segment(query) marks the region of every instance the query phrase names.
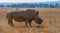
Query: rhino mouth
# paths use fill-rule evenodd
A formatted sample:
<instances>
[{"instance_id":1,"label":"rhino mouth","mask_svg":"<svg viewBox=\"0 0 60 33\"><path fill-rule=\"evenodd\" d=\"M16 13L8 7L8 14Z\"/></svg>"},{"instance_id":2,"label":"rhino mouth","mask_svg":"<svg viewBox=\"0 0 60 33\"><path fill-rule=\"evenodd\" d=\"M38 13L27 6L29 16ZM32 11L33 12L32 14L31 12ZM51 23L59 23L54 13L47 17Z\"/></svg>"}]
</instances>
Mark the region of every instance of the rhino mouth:
<instances>
[{"instance_id":1,"label":"rhino mouth","mask_svg":"<svg viewBox=\"0 0 60 33\"><path fill-rule=\"evenodd\" d=\"M36 21L37 24L42 24L43 20L40 18L39 17Z\"/></svg>"}]
</instances>

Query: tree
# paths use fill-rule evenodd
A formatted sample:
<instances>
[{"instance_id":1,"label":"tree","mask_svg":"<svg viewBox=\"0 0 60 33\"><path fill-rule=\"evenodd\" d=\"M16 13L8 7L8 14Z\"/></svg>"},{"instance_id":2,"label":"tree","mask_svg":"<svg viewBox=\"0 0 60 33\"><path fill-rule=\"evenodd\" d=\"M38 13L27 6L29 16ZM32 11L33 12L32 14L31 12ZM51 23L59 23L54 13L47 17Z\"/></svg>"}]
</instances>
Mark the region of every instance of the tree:
<instances>
[{"instance_id":1,"label":"tree","mask_svg":"<svg viewBox=\"0 0 60 33\"><path fill-rule=\"evenodd\" d=\"M4 7L4 5L0 5L0 7Z\"/></svg>"}]
</instances>

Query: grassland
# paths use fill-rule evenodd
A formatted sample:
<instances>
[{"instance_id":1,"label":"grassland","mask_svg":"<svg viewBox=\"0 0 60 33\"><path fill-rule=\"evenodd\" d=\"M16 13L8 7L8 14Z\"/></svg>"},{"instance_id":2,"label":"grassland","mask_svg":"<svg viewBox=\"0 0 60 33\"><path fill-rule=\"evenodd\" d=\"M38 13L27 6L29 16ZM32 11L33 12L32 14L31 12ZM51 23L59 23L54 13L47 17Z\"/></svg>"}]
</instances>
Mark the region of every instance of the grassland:
<instances>
[{"instance_id":1,"label":"grassland","mask_svg":"<svg viewBox=\"0 0 60 33\"><path fill-rule=\"evenodd\" d=\"M42 24L44 27L44 28L31 27L25 27L25 23L24 22L20 23L13 20L13 22L15 26L16 27L12 27L7 24L7 19L6 21L5 17L8 11L9 12L10 12L16 9L17 8L0 8L0 33L60 33L60 8L19 8L19 10L34 9L36 10L40 12L39 13L40 18L42 18L44 20ZM33 26L37 26L37 25L33 20L32 24Z\"/></svg>"}]
</instances>

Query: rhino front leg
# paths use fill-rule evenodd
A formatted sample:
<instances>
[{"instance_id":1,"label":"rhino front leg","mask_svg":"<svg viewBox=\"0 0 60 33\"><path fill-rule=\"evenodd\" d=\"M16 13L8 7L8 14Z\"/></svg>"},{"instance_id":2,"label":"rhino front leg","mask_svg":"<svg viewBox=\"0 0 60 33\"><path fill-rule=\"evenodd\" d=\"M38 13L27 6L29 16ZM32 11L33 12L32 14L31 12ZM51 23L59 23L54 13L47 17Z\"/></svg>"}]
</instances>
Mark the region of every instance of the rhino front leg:
<instances>
[{"instance_id":1,"label":"rhino front leg","mask_svg":"<svg viewBox=\"0 0 60 33\"><path fill-rule=\"evenodd\" d=\"M31 22L33 20L29 19L29 23L30 27L32 27Z\"/></svg>"},{"instance_id":2,"label":"rhino front leg","mask_svg":"<svg viewBox=\"0 0 60 33\"><path fill-rule=\"evenodd\" d=\"M26 20L25 19L25 24L27 28L28 26L28 24Z\"/></svg>"}]
</instances>

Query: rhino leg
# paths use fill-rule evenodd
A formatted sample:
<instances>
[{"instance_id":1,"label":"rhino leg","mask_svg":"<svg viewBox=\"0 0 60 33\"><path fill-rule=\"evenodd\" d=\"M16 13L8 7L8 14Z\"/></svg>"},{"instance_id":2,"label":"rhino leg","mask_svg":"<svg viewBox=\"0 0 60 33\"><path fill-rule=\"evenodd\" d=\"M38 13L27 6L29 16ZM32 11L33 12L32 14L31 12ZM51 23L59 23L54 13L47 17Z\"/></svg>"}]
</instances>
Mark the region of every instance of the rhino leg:
<instances>
[{"instance_id":1,"label":"rhino leg","mask_svg":"<svg viewBox=\"0 0 60 33\"><path fill-rule=\"evenodd\" d=\"M12 26L13 27L14 26L11 18L10 20L9 18L8 23L8 24Z\"/></svg>"},{"instance_id":2,"label":"rhino leg","mask_svg":"<svg viewBox=\"0 0 60 33\"><path fill-rule=\"evenodd\" d=\"M27 22L29 21L25 20L25 24L27 28L28 27L27 23L28 24Z\"/></svg>"},{"instance_id":3,"label":"rhino leg","mask_svg":"<svg viewBox=\"0 0 60 33\"><path fill-rule=\"evenodd\" d=\"M33 20L29 19L29 23L30 27L32 27L31 22Z\"/></svg>"}]
</instances>

